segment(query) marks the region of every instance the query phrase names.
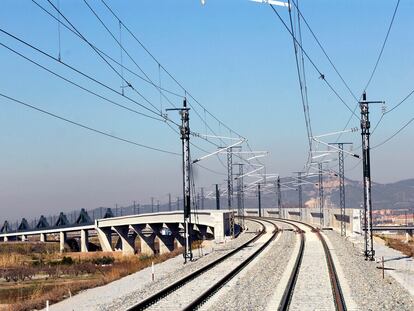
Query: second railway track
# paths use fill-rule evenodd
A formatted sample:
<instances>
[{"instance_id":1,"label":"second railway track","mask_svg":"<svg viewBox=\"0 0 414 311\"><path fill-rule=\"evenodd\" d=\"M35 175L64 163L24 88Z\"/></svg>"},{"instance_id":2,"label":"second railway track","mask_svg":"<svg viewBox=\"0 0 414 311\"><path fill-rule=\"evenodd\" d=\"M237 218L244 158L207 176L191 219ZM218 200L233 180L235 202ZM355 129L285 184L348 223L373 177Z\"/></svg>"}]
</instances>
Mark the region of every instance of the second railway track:
<instances>
[{"instance_id":1,"label":"second railway track","mask_svg":"<svg viewBox=\"0 0 414 311\"><path fill-rule=\"evenodd\" d=\"M211 296L244 268L265 249L276 236L278 232L277 227L273 222L264 219L258 220L253 220L262 224L262 231L256 236L246 243L229 253L198 270L177 281L131 307L127 310L195 310L199 307ZM202 283L200 277L202 275Z\"/></svg>"},{"instance_id":2,"label":"second railway track","mask_svg":"<svg viewBox=\"0 0 414 311\"><path fill-rule=\"evenodd\" d=\"M289 220L273 219L282 222L287 223L294 227L299 234L299 242L298 253L291 270L287 283L284 288L283 293L278 306L278 310L333 310L342 311L346 310L346 306L332 256L324 238L318 229L308 224L296 221Z\"/></svg>"}]
</instances>

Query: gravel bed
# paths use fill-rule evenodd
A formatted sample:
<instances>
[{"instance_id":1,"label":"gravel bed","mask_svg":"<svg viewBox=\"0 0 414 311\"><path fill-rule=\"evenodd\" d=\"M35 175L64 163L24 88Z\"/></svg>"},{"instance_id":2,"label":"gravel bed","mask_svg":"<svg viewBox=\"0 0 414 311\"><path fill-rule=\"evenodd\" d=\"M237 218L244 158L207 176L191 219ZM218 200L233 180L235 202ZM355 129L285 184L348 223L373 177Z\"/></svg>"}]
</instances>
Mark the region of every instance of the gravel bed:
<instances>
[{"instance_id":1,"label":"gravel bed","mask_svg":"<svg viewBox=\"0 0 414 311\"><path fill-rule=\"evenodd\" d=\"M240 277L236 277L222 288L222 293L217 293L217 296L203 306L201 310L266 310L270 300L292 254L296 240L295 233L291 231L284 231L278 240L272 243L269 249L262 254L252 266L248 266L246 271L242 271ZM285 224L277 223L279 228L292 228Z\"/></svg>"},{"instance_id":2,"label":"gravel bed","mask_svg":"<svg viewBox=\"0 0 414 311\"><path fill-rule=\"evenodd\" d=\"M156 281L154 282L143 284L137 284L137 289L132 291L129 289L127 294L115 298L109 303L104 303L97 306L97 310L101 311L108 310L124 310L167 286L174 282L195 271L224 255L251 239L256 232L261 226L255 222L246 220L246 225L248 229L245 233L241 234L236 240L228 241L225 245L219 246L215 246L209 254L185 265L177 265L176 269L167 273L162 274L158 276ZM164 263L168 264L168 261Z\"/></svg>"},{"instance_id":3,"label":"gravel bed","mask_svg":"<svg viewBox=\"0 0 414 311\"><path fill-rule=\"evenodd\" d=\"M365 261L360 249L356 247L350 242L340 237L338 233L331 231L324 231L325 235L329 238L343 270L351 291L351 295L357 305L359 310L385 311L389 310L410 311L414 310L414 301L408 292L396 281L393 278L386 275L384 280L382 277L382 271L377 268L378 264L370 261Z\"/></svg>"}]
</instances>

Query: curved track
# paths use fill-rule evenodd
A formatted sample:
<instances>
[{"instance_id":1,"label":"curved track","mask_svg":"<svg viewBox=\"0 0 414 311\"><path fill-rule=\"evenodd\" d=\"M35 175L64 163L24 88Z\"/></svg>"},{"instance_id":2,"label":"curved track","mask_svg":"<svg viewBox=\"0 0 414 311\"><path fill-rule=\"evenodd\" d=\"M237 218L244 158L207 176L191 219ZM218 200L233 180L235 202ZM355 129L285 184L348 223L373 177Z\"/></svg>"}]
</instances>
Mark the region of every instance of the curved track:
<instances>
[{"instance_id":1,"label":"curved track","mask_svg":"<svg viewBox=\"0 0 414 311\"><path fill-rule=\"evenodd\" d=\"M302 263L304 257L306 240L304 232L299 226L305 226L310 229L312 233L315 233L322 245L327 267L335 310L340 311L346 310L346 306L333 260L330 251L324 238L318 229L308 224L297 221L273 218L268 218L270 219L286 223L294 227L296 231L300 233L300 244L298 253L290 276L277 310L287 310L291 309L291 305L295 292L296 286L301 269ZM307 280L311 283L319 282L321 280L317 279L315 280ZM307 290L311 291L312 287Z\"/></svg>"},{"instance_id":2,"label":"curved track","mask_svg":"<svg viewBox=\"0 0 414 311\"><path fill-rule=\"evenodd\" d=\"M200 269L190 274L129 308L128 310L165 310L170 309L195 310L213 295L217 291L244 268L266 248L276 237L278 233L277 226L271 221L263 219L249 219L261 224L262 230L254 237L244 244ZM203 282L200 282L200 276L203 276ZM178 298L181 306L177 307Z\"/></svg>"}]
</instances>

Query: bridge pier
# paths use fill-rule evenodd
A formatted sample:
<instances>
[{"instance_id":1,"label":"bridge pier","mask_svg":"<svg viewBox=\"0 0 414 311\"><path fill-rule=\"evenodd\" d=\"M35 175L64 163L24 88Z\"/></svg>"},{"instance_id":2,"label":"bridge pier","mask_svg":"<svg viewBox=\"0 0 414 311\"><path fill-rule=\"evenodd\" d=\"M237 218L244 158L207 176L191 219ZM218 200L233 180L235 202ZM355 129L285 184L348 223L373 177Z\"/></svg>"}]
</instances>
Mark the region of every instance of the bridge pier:
<instances>
[{"instance_id":1,"label":"bridge pier","mask_svg":"<svg viewBox=\"0 0 414 311\"><path fill-rule=\"evenodd\" d=\"M80 241L81 247L81 252L88 252L88 230L83 229L79 232L81 232L81 237Z\"/></svg>"},{"instance_id":2,"label":"bridge pier","mask_svg":"<svg viewBox=\"0 0 414 311\"><path fill-rule=\"evenodd\" d=\"M64 232L60 232L59 235L60 248L59 248L61 253L63 252L65 248L66 238L66 233Z\"/></svg>"},{"instance_id":3,"label":"bridge pier","mask_svg":"<svg viewBox=\"0 0 414 311\"><path fill-rule=\"evenodd\" d=\"M168 253L174 250L174 238L171 230L168 226L164 224L160 229L156 231L159 243L159 250L160 254Z\"/></svg>"},{"instance_id":4,"label":"bridge pier","mask_svg":"<svg viewBox=\"0 0 414 311\"><path fill-rule=\"evenodd\" d=\"M96 229L98 237L102 251L106 252L110 252L113 251L112 246L112 232L111 228L100 228L96 227Z\"/></svg>"},{"instance_id":5,"label":"bridge pier","mask_svg":"<svg viewBox=\"0 0 414 311\"><path fill-rule=\"evenodd\" d=\"M141 254L145 254L151 256L155 254L155 250L154 243L156 235L152 229L147 225L139 224L141 225L130 225L137 234L140 240Z\"/></svg>"},{"instance_id":6,"label":"bridge pier","mask_svg":"<svg viewBox=\"0 0 414 311\"><path fill-rule=\"evenodd\" d=\"M40 242L46 242L46 234L44 233L40 233Z\"/></svg>"},{"instance_id":7,"label":"bridge pier","mask_svg":"<svg viewBox=\"0 0 414 311\"><path fill-rule=\"evenodd\" d=\"M123 254L134 254L135 252L134 241L135 243L135 237L134 237L132 242L128 237L129 229L129 225L124 225L126 226L121 226L113 227L113 229L118 235L121 241L121 249Z\"/></svg>"},{"instance_id":8,"label":"bridge pier","mask_svg":"<svg viewBox=\"0 0 414 311\"><path fill-rule=\"evenodd\" d=\"M405 243L408 243L410 240L411 239L413 238L413 231L412 229L408 229L406 232L406 238Z\"/></svg>"},{"instance_id":9,"label":"bridge pier","mask_svg":"<svg viewBox=\"0 0 414 311\"><path fill-rule=\"evenodd\" d=\"M8 242L8 237L6 236L5 235L3 241L6 242Z\"/></svg>"},{"instance_id":10,"label":"bridge pier","mask_svg":"<svg viewBox=\"0 0 414 311\"><path fill-rule=\"evenodd\" d=\"M21 241L24 242L27 240L27 236L25 235L21 235Z\"/></svg>"},{"instance_id":11,"label":"bridge pier","mask_svg":"<svg viewBox=\"0 0 414 311\"><path fill-rule=\"evenodd\" d=\"M175 249L175 244L177 247L177 248L186 246L185 245L184 228L182 225L183 224L172 223L168 223L167 226L170 230L172 234L172 242Z\"/></svg>"}]
</instances>

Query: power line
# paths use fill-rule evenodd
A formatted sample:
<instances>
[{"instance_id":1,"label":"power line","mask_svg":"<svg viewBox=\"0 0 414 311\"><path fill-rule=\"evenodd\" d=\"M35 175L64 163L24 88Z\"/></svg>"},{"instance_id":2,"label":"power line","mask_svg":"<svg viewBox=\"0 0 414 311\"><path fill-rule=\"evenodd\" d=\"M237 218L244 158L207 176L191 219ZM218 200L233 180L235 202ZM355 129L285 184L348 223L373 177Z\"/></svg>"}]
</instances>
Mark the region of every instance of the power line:
<instances>
[{"instance_id":1,"label":"power line","mask_svg":"<svg viewBox=\"0 0 414 311\"><path fill-rule=\"evenodd\" d=\"M335 71L349 92L356 101L358 101L357 97L355 95L338 70L322 45L320 41L310 26L305 17L304 17L295 0L291 0L307 27L324 54Z\"/></svg>"},{"instance_id":2,"label":"power line","mask_svg":"<svg viewBox=\"0 0 414 311\"><path fill-rule=\"evenodd\" d=\"M406 96L397 104L392 108L384 113L385 114L386 114L390 113L397 108L402 104L410 97L414 94L414 89Z\"/></svg>"},{"instance_id":3,"label":"power line","mask_svg":"<svg viewBox=\"0 0 414 311\"><path fill-rule=\"evenodd\" d=\"M153 82L138 74L116 60L100 49L95 45L94 46L100 53L120 67L125 70L132 74L141 80L153 86L162 91L178 97L180 98L184 98L184 96L170 90L160 87ZM56 17L45 8L37 2L34 0L31 1L48 15L55 20L73 34L82 40L83 40L81 36L59 19Z\"/></svg>"},{"instance_id":4,"label":"power line","mask_svg":"<svg viewBox=\"0 0 414 311\"><path fill-rule=\"evenodd\" d=\"M399 129L393 134L385 140L378 144L372 147L371 149L375 149L383 145L388 142L400 133L409 125L414 121L414 118L413 118L406 123Z\"/></svg>"},{"instance_id":5,"label":"power line","mask_svg":"<svg viewBox=\"0 0 414 311\"><path fill-rule=\"evenodd\" d=\"M86 0L84 0L85 3L91 11L103 26L106 30L128 56L140 69L144 74L149 80L149 78L142 70L138 65L133 59L131 56L115 37L109 29L96 12L89 4ZM215 132L206 121L195 108L195 107L191 105L190 101L190 105L194 110L194 111L199 118L212 133L217 136ZM145 49L157 63L159 68L162 66L149 51L145 48ZM128 30L122 22L118 17L114 15L118 21L118 22L124 26L124 28ZM170 75L171 78L177 83L178 83L174 78ZM169 101L171 105L175 107L175 106ZM206 110L204 107L204 111L206 112ZM220 139L223 143L224 143L222 139ZM114 14L112 11L110 13ZM206 140L210 142L207 138ZM167 74L169 74L168 71Z\"/></svg>"},{"instance_id":6,"label":"power line","mask_svg":"<svg viewBox=\"0 0 414 311\"><path fill-rule=\"evenodd\" d=\"M165 73L184 91L187 98L187 95L203 109L205 113L209 114L212 117L220 124L227 128L230 132L235 134L241 138L243 138L242 136L233 130L216 117L204 106L195 98L188 91L158 60L149 50L137 37L130 29L118 16L109 6L104 0L100 0L108 10L114 17L125 29L132 37L144 50L155 62L159 68L162 68ZM211 127L195 108L189 100L189 104L194 110L194 111L198 117L213 134L217 136L215 132ZM98 18L108 31L110 30L104 25L102 21L89 5L88 6L94 13L97 18ZM236 155L238 157L243 161L244 161L250 165L250 163L242 158ZM223 139L219 139L220 141L224 143ZM87 4L86 0L83 1ZM221 162L220 157L219 160ZM223 163L220 164L224 165Z\"/></svg>"},{"instance_id":7,"label":"power line","mask_svg":"<svg viewBox=\"0 0 414 311\"><path fill-rule=\"evenodd\" d=\"M389 36L394 20L399 6L400 0L397 0L397 1L393 14L392 18L390 23L384 40L379 54L376 61L375 65L372 71L369 79L363 91L363 93L365 92L372 80L377 68L384 50L385 46Z\"/></svg>"},{"instance_id":8,"label":"power line","mask_svg":"<svg viewBox=\"0 0 414 311\"><path fill-rule=\"evenodd\" d=\"M401 0L398 0L389 26L379 54L377 58L377 60L366 85L364 89L364 93L365 92L369 85L376 71L378 65L382 56L385 46L393 24L400 1ZM375 125L374 129L371 134L373 134L381 121L382 121L383 115L382 115L380 119L376 125ZM345 129L347 128L352 118L352 114L346 124L344 128ZM353 111L355 112L358 106L357 102ZM337 140L339 140L342 135L341 133Z\"/></svg>"},{"instance_id":9,"label":"power line","mask_svg":"<svg viewBox=\"0 0 414 311\"><path fill-rule=\"evenodd\" d=\"M17 55L31 63L39 67L57 77L65 81L70 84L75 86L93 95L110 103L114 105L122 108L126 110L151 119L163 122L165 122L165 120L163 119L157 118L130 108L105 97L89 89L84 87L77 83L49 69L37 62L27 57L19 52L0 42L0 45Z\"/></svg>"},{"instance_id":10,"label":"power line","mask_svg":"<svg viewBox=\"0 0 414 311\"><path fill-rule=\"evenodd\" d=\"M317 72L318 72L319 76L325 83L328 87L333 92L343 105L345 105L348 110L359 120L358 116L349 106L332 86L328 80L327 82L326 76L322 73L314 62L303 48L296 38L280 15L274 7L273 5L269 4L273 11L275 13L286 29L300 48L306 57Z\"/></svg>"},{"instance_id":11,"label":"power line","mask_svg":"<svg viewBox=\"0 0 414 311\"><path fill-rule=\"evenodd\" d=\"M137 67L144 75L150 82L156 88L159 90L161 96L165 97L166 100L170 103L172 107L177 108L160 90L160 89L155 86L155 84L145 72L138 64L128 51L125 49L120 40L118 40L108 27L99 16L96 12L89 4L86 0L84 0L84 2L89 9L98 20L105 29L110 35L113 39L118 45L121 49L121 53L123 50L128 57ZM118 23L121 31L122 24L119 20ZM155 107L155 104L151 106Z\"/></svg>"},{"instance_id":12,"label":"power line","mask_svg":"<svg viewBox=\"0 0 414 311\"><path fill-rule=\"evenodd\" d=\"M414 90L413 90L407 95L397 104L389 110L384 112L383 113L378 121L375 126L374 129L371 134L373 134L385 116L393 111L399 107L408 99L414 94Z\"/></svg>"},{"instance_id":13,"label":"power line","mask_svg":"<svg viewBox=\"0 0 414 311\"><path fill-rule=\"evenodd\" d=\"M59 63L88 79L113 92L121 96L123 95L118 91L109 86L102 82L96 79L76 68L68 64L63 61L60 61L55 57L35 46L27 42L0 28L0 32L14 39L47 57ZM125 98L139 106L153 113L158 116L160 116L159 112L155 111L148 107L131 98L127 96L122 96ZM172 120L167 120L170 121Z\"/></svg>"},{"instance_id":14,"label":"power line","mask_svg":"<svg viewBox=\"0 0 414 311\"><path fill-rule=\"evenodd\" d=\"M9 100L26 107L32 109L60 120L82 128L111 138L120 141L140 147L151 150L156 151L163 153L179 156L181 156L181 154L166 150L142 144L126 139L108 133L91 127L72 120L66 118L50 112L32 105L28 104L24 102L8 96L4 94L0 93L0 97L1 96Z\"/></svg>"},{"instance_id":15,"label":"power line","mask_svg":"<svg viewBox=\"0 0 414 311\"><path fill-rule=\"evenodd\" d=\"M206 167L198 163L196 163L194 164L200 167L205 170L218 175L222 175L227 176L227 174L216 171Z\"/></svg>"},{"instance_id":16,"label":"power line","mask_svg":"<svg viewBox=\"0 0 414 311\"><path fill-rule=\"evenodd\" d=\"M132 37L144 50L163 70L190 98L202 108L214 119L220 124L222 125L231 132L235 134L241 138L243 137L220 120L214 115L203 105L176 79L158 60L149 50L137 37L130 29L118 16L110 7L105 0L101 0L101 1L109 11L123 26Z\"/></svg>"},{"instance_id":17,"label":"power line","mask_svg":"<svg viewBox=\"0 0 414 311\"><path fill-rule=\"evenodd\" d=\"M49 0L47 0L52 7L57 11L59 15L63 17L68 24L78 33L81 37L95 52L110 68L113 72L121 78L126 84L126 86L130 88L135 92L145 101L150 105L156 110L159 112L159 115L162 115L162 112L158 110L159 109L137 90L136 90L132 84L128 81L109 63L107 59L100 54L100 53L89 40L84 37L81 33L55 5Z\"/></svg>"},{"instance_id":18,"label":"power line","mask_svg":"<svg viewBox=\"0 0 414 311\"><path fill-rule=\"evenodd\" d=\"M310 121L309 111L309 107L307 103L306 80L304 69L303 53L301 53L302 57L302 69L300 66L298 56L298 50L295 36L293 36L293 44L295 55L295 60L298 78L302 104L303 108L306 128L307 132L307 136L309 145L309 150L312 150L312 133ZM291 30L294 35L294 30L292 16L290 8L289 10L289 17ZM298 18L298 29L300 34L300 28L299 15ZM301 41L301 33L299 39ZM301 78L303 74L303 79ZM299 43L302 45L302 42Z\"/></svg>"}]
</instances>

